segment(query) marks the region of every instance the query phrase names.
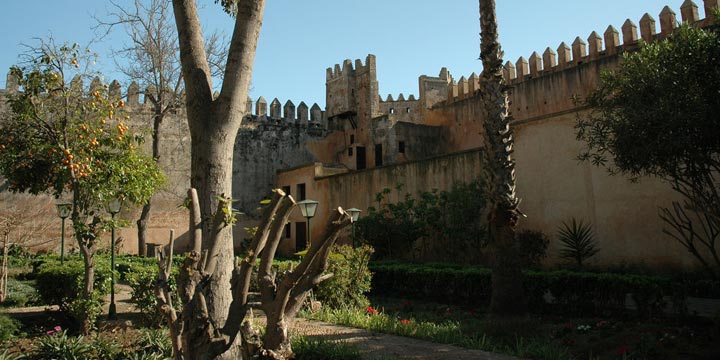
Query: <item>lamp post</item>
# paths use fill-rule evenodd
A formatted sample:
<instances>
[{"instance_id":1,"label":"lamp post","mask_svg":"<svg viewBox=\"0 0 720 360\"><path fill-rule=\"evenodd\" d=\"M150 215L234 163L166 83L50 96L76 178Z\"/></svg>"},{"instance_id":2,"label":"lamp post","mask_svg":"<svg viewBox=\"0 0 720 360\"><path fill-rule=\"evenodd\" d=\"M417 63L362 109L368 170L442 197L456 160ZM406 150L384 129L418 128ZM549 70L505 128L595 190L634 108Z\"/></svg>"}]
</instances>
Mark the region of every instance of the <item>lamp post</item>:
<instances>
[{"instance_id":1,"label":"lamp post","mask_svg":"<svg viewBox=\"0 0 720 360\"><path fill-rule=\"evenodd\" d=\"M72 210L72 203L64 202L60 202L55 204L57 209L58 215L61 219L61 264L65 263L64 262L64 237L65 233L64 228L65 219L69 216Z\"/></svg>"},{"instance_id":2,"label":"lamp post","mask_svg":"<svg viewBox=\"0 0 720 360\"><path fill-rule=\"evenodd\" d=\"M310 248L311 242L310 219L315 216L316 212L319 202L312 200L303 200L298 203L303 217L307 218L307 241L306 248Z\"/></svg>"},{"instance_id":3,"label":"lamp post","mask_svg":"<svg viewBox=\"0 0 720 360\"><path fill-rule=\"evenodd\" d=\"M111 299L109 309L108 318L111 320L115 320L117 319L114 288L115 282L114 276L115 264L115 229L114 218L116 214L120 211L121 206L121 202L119 199L115 199L108 204L108 211L110 212L113 222L111 230Z\"/></svg>"},{"instance_id":4,"label":"lamp post","mask_svg":"<svg viewBox=\"0 0 720 360\"><path fill-rule=\"evenodd\" d=\"M356 208L350 208L352 209L347 209L346 212L350 215L351 219L352 233L352 244L353 248L357 248L356 247L355 224L359 217L361 210Z\"/></svg>"}]
</instances>

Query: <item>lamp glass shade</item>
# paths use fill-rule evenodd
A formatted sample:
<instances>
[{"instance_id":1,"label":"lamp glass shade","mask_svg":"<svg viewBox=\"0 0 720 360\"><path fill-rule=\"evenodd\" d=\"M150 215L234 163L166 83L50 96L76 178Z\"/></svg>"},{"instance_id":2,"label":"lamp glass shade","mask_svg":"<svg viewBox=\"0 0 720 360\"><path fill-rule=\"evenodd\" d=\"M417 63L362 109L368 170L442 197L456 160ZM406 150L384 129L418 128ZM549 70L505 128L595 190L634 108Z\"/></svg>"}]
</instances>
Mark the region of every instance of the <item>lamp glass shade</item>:
<instances>
[{"instance_id":1,"label":"lamp glass shade","mask_svg":"<svg viewBox=\"0 0 720 360\"><path fill-rule=\"evenodd\" d=\"M351 219L352 222L356 222L359 218L360 213L362 210L355 208L351 208L346 210L346 212L350 215Z\"/></svg>"},{"instance_id":2,"label":"lamp glass shade","mask_svg":"<svg viewBox=\"0 0 720 360\"><path fill-rule=\"evenodd\" d=\"M112 215L116 214L120 211L121 205L121 200L117 199L113 199L108 205L108 210Z\"/></svg>"},{"instance_id":3,"label":"lamp glass shade","mask_svg":"<svg viewBox=\"0 0 720 360\"><path fill-rule=\"evenodd\" d=\"M64 219L65 218L69 217L72 210L72 203L62 202L60 203L56 203L57 213L58 211L58 216Z\"/></svg>"},{"instance_id":4,"label":"lamp glass shade","mask_svg":"<svg viewBox=\"0 0 720 360\"><path fill-rule=\"evenodd\" d=\"M307 218L311 218L315 216L317 208L319 203L318 201L310 200L304 200L298 203L300 207L301 212L303 217Z\"/></svg>"}]
</instances>

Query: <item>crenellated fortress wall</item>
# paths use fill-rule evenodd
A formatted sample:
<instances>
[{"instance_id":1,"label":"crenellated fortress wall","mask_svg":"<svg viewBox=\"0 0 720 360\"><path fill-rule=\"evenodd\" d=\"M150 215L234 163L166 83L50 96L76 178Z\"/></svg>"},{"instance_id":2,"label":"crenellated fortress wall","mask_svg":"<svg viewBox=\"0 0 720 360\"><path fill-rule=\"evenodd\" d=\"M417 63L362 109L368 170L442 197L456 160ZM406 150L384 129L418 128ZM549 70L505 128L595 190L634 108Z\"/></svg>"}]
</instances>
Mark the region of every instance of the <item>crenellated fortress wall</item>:
<instances>
[{"instance_id":1,"label":"crenellated fortress wall","mask_svg":"<svg viewBox=\"0 0 720 360\"><path fill-rule=\"evenodd\" d=\"M326 108L299 102L247 98L245 119L236 139L233 164L233 198L238 199L237 208L246 214L236 228L236 245L245 235L241 228L254 224L252 216L259 201L275 186L289 186L294 191L302 184L309 196L328 206L358 207L373 203L373 196L385 187L392 188L400 181L413 191L430 190L427 186L450 187L453 179L467 179L479 175L477 158L481 155L482 112L480 78L474 73L456 78L444 67L437 76L421 75L418 80L418 97L403 94L380 97L375 56L370 54L363 60L347 60L326 69ZM638 49L642 42L660 41L670 35L681 21L703 27L713 24L712 9L720 7L720 0L704 0L704 18L700 17L700 7L690 0L685 0L677 13L667 6L660 11L657 19L647 13L636 23L628 18L618 29L611 25L601 34L596 31L572 40L505 64L503 75L509 87L510 110L514 127L519 194L523 200L520 208L529 216L521 222L522 227L540 230L552 236L560 223L574 217L594 223L601 249L596 262L606 264L625 262L690 267L695 261L675 241L662 234L662 224L657 215L657 208L677 198L667 185L653 179L632 183L619 176L609 176L604 170L575 160L582 146L575 138L574 122L588 110L578 103L599 83L601 72L618 67L623 53ZM166 243L169 228L185 231L187 219L185 211L177 208L189 186L190 160L190 140L185 113L181 107L162 124L161 163L171 182L153 201L156 207L151 220L151 242ZM137 127L151 125L152 107L136 83L126 89L127 106ZM124 251L135 252L134 228L122 231ZM293 225L290 238L282 247L292 253L296 229ZM120 83L113 80L108 89L119 97L123 93ZM8 78L8 89L0 91L16 91L16 82ZM557 243L551 242L549 254L556 253ZM313 227L314 235L320 235L321 227ZM0 113L6 111L4 100L0 104ZM103 86L98 78L90 86ZM131 219L136 215L129 210L125 217ZM323 223L322 215L312 222ZM318 167L332 170L317 172ZM181 247L186 236L180 236Z\"/></svg>"}]
</instances>

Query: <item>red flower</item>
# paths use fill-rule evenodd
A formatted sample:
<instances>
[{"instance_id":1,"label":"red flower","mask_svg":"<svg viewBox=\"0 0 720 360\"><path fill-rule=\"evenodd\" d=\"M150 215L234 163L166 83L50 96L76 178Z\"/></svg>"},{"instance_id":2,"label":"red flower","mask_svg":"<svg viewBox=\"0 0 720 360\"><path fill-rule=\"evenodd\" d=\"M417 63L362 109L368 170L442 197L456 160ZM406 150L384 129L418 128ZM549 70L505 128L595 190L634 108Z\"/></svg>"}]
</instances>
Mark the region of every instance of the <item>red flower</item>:
<instances>
[{"instance_id":1,"label":"red flower","mask_svg":"<svg viewBox=\"0 0 720 360\"><path fill-rule=\"evenodd\" d=\"M369 315L373 315L378 314L378 311L372 307L368 307L367 306L366 311Z\"/></svg>"},{"instance_id":2,"label":"red flower","mask_svg":"<svg viewBox=\"0 0 720 360\"><path fill-rule=\"evenodd\" d=\"M411 320L407 319L401 319L400 322L402 324L410 324L411 322Z\"/></svg>"},{"instance_id":3,"label":"red flower","mask_svg":"<svg viewBox=\"0 0 720 360\"><path fill-rule=\"evenodd\" d=\"M571 322L567 322L566 324L565 322L564 328L567 329L572 329L574 328L574 324Z\"/></svg>"},{"instance_id":4,"label":"red flower","mask_svg":"<svg viewBox=\"0 0 720 360\"><path fill-rule=\"evenodd\" d=\"M616 352L616 355L621 356L629 352L629 348L626 345L622 345L624 346L619 347Z\"/></svg>"}]
</instances>

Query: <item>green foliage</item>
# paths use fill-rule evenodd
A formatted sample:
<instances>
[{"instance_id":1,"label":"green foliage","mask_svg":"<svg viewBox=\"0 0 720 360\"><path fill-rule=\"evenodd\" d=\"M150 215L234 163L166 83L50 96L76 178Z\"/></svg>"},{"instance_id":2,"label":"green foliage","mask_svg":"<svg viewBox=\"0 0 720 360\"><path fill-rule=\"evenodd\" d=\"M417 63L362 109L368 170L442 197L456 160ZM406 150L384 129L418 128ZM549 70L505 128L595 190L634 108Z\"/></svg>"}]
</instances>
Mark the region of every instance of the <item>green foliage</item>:
<instances>
[{"instance_id":1,"label":"green foliage","mask_svg":"<svg viewBox=\"0 0 720 360\"><path fill-rule=\"evenodd\" d=\"M35 274L37 289L42 299L46 304L59 305L61 310L77 320L87 319L92 324L100 313L104 295L108 293L110 288L110 270L108 266L100 266L95 268L94 289L91 298L83 298L84 265L81 261L73 260L66 260L63 265L53 260L45 262L38 266Z\"/></svg>"},{"instance_id":2,"label":"green foliage","mask_svg":"<svg viewBox=\"0 0 720 360\"><path fill-rule=\"evenodd\" d=\"M40 301L39 295L34 285L34 281L29 280L21 281L14 278L8 278L8 293L4 302L0 306L5 307L23 307L31 305L38 304Z\"/></svg>"},{"instance_id":3,"label":"green foliage","mask_svg":"<svg viewBox=\"0 0 720 360\"><path fill-rule=\"evenodd\" d=\"M6 314L0 314L0 343L4 342L8 340L13 336L19 332L20 326L20 322L12 318Z\"/></svg>"},{"instance_id":4,"label":"green foliage","mask_svg":"<svg viewBox=\"0 0 720 360\"><path fill-rule=\"evenodd\" d=\"M152 158L143 154L141 148L144 136L140 129L131 130L127 123L129 117L124 110L125 103L116 95L110 93L108 85L99 83L83 89L82 80L91 77L89 66L95 62L91 51L81 49L77 44L57 46L51 38L30 49L26 56L29 60L24 67L14 66L10 74L17 79L21 91L6 93L11 115L0 124L0 174L5 178L11 191L35 194L50 192L56 197L71 197L73 206L71 218L76 238L84 256L90 258L95 250L102 231L118 225L107 217L106 206L117 198L136 205L143 205L166 180L158 165ZM86 298L81 308L90 311L95 311L93 295L85 294Z\"/></svg>"},{"instance_id":5,"label":"green foliage","mask_svg":"<svg viewBox=\"0 0 720 360\"><path fill-rule=\"evenodd\" d=\"M125 277L132 290L131 300L142 315L146 325L154 327L161 327L165 322L165 315L157 307L157 301L155 295L155 286L158 273L158 269L157 264L142 266L136 264L132 269ZM173 267L171 271L171 288L176 294L176 286L175 279L178 267ZM180 304L173 304L175 307L180 306Z\"/></svg>"},{"instance_id":6,"label":"green foliage","mask_svg":"<svg viewBox=\"0 0 720 360\"><path fill-rule=\"evenodd\" d=\"M23 360L27 358L24 355L19 353L11 352L8 350L3 350L0 354L0 360Z\"/></svg>"},{"instance_id":7,"label":"green foliage","mask_svg":"<svg viewBox=\"0 0 720 360\"><path fill-rule=\"evenodd\" d=\"M357 347L346 343L330 341L319 338L313 338L297 336L291 338L291 342L292 348L295 354L296 358L306 360L359 360L363 359L362 355Z\"/></svg>"},{"instance_id":8,"label":"green foliage","mask_svg":"<svg viewBox=\"0 0 720 360\"><path fill-rule=\"evenodd\" d=\"M581 219L579 222L573 217L570 223L563 222L562 226L558 228L558 238L562 246L559 253L560 258L570 261L574 261L579 268L582 268L585 262L599 251L593 230L591 224L585 224Z\"/></svg>"},{"instance_id":9,"label":"green foliage","mask_svg":"<svg viewBox=\"0 0 720 360\"><path fill-rule=\"evenodd\" d=\"M172 345L171 340L166 330L162 329L149 329L143 331L136 345L138 348L138 353L148 356L157 356L161 358L168 358L172 356Z\"/></svg>"},{"instance_id":10,"label":"green foliage","mask_svg":"<svg viewBox=\"0 0 720 360\"><path fill-rule=\"evenodd\" d=\"M76 337L68 336L65 330L39 338L34 344L33 358L37 359L60 360L83 360L88 358L93 350L91 345L82 336Z\"/></svg>"},{"instance_id":11,"label":"green foliage","mask_svg":"<svg viewBox=\"0 0 720 360\"><path fill-rule=\"evenodd\" d=\"M535 268L539 267L541 262L547 255L547 248L549 244L549 240L545 234L539 231L529 230L522 230L517 232L516 237L518 242L519 254L523 261L523 266L531 268Z\"/></svg>"},{"instance_id":12,"label":"green foliage","mask_svg":"<svg viewBox=\"0 0 720 360\"><path fill-rule=\"evenodd\" d=\"M420 193L417 198L405 193L404 200L396 203L389 203L388 198L393 192L387 188L376 194L377 207L369 207L367 215L357 221L357 236L374 247L378 259L400 258L407 257L408 251L414 256L413 248L419 239L432 240L436 243L451 244L453 246L439 246L430 250L437 256L449 259L465 260L478 253L485 242L486 231L482 221L486 205L483 182L477 180L467 184L456 183L450 191L441 191L435 190ZM399 192L403 189L401 184L394 189Z\"/></svg>"},{"instance_id":13,"label":"green foliage","mask_svg":"<svg viewBox=\"0 0 720 360\"><path fill-rule=\"evenodd\" d=\"M334 308L347 306L356 307L366 307L369 303L365 295L370 289L372 275L368 267L368 263L373 252L373 250L370 246L366 245L356 248L346 245L335 246L329 258L326 273L332 273L333 277L320 283L317 287L314 293L317 299L321 301L324 305L329 306Z\"/></svg>"},{"instance_id":14,"label":"green foliage","mask_svg":"<svg viewBox=\"0 0 720 360\"><path fill-rule=\"evenodd\" d=\"M579 118L577 124L577 138L587 144L579 158L605 167L612 173L617 173L636 179L641 176L652 176L667 181L685 200L673 203L672 209L661 209L661 217L668 227L663 231L677 240L698 259L710 274L720 279L720 259L703 253L716 253L716 244L720 234L720 193L718 189L720 169L720 137L716 135L720 110L720 68L716 65L720 59L720 35L716 26L702 30L683 23L667 40L644 44L639 51L626 52L617 71L603 74L599 87L586 100L594 111L588 116Z\"/></svg>"},{"instance_id":15,"label":"green foliage","mask_svg":"<svg viewBox=\"0 0 720 360\"><path fill-rule=\"evenodd\" d=\"M670 298L676 308L682 309L686 296L707 297L712 298L717 296L720 282L711 280L627 274L563 271L523 271L523 282L530 309L539 312L588 315L626 314L625 299L630 293L636 305L638 316L655 316L662 313L666 300ZM465 267L454 264L415 264L395 262L376 262L369 265L373 273L372 294L380 296L393 296L411 299L420 299L444 303L479 306L488 304L491 292L491 273L489 269L474 267ZM553 300L548 304L543 297L547 294L552 295Z\"/></svg>"}]
</instances>

